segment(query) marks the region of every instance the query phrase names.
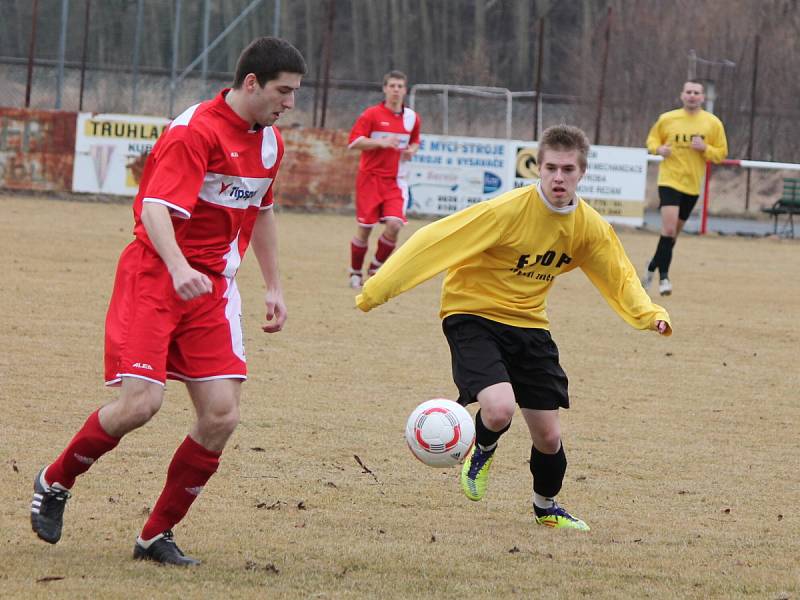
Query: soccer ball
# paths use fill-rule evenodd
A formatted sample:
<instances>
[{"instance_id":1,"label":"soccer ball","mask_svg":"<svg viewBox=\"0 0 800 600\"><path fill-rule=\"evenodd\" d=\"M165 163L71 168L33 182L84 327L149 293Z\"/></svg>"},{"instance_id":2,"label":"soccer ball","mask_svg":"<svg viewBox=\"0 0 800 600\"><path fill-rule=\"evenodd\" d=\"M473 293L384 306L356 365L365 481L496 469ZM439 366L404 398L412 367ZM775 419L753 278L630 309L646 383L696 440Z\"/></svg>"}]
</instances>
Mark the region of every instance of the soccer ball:
<instances>
[{"instance_id":1,"label":"soccer ball","mask_svg":"<svg viewBox=\"0 0 800 600\"><path fill-rule=\"evenodd\" d=\"M408 446L414 456L425 464L434 467L449 467L462 462L468 454L475 440L475 426L470 413L458 403L447 399L431 399L416 407L407 420L405 435Z\"/></svg>"}]
</instances>

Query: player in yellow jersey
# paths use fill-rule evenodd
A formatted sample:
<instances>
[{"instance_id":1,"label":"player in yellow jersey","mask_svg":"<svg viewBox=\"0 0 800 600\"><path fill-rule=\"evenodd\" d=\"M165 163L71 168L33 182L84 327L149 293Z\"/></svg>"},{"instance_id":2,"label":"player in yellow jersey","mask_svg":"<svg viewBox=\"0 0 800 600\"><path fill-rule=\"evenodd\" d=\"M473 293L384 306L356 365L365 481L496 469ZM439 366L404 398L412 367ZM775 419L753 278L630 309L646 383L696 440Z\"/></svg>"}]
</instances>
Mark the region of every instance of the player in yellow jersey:
<instances>
[{"instance_id":1,"label":"player in yellow jersey","mask_svg":"<svg viewBox=\"0 0 800 600\"><path fill-rule=\"evenodd\" d=\"M571 515L554 500L561 488L567 465L561 438L559 408L569 408L568 379L560 365L557 346L551 338L545 308L547 296L557 276L580 267L615 311L631 326L669 336L672 332L667 311L651 302L612 227L575 192L586 170L589 143L582 130L562 124L544 131L537 154L541 177L538 184L516 189L427 225L414 234L365 285L355 304L365 312L445 270L440 313L452 356L453 376L463 405L478 401L480 408L476 415L476 445L462 467L461 489L472 500L481 500L486 490L489 469L501 435L509 428L517 403L531 435L530 470L533 476L533 506L537 524L588 530L585 522Z\"/></svg>"},{"instance_id":2,"label":"player in yellow jersey","mask_svg":"<svg viewBox=\"0 0 800 600\"><path fill-rule=\"evenodd\" d=\"M649 153L661 155L664 159L659 168L658 185L662 226L661 233L655 254L648 263L641 283L646 289L651 285L655 271L659 270L659 292L664 296L672 293L672 285L668 274L676 239L690 215L698 199L706 161L718 163L726 158L728 150L725 131L722 123L716 116L702 109L705 98L703 85L695 81L686 81L680 97L684 107L661 114L649 132L646 143Z\"/></svg>"}]
</instances>

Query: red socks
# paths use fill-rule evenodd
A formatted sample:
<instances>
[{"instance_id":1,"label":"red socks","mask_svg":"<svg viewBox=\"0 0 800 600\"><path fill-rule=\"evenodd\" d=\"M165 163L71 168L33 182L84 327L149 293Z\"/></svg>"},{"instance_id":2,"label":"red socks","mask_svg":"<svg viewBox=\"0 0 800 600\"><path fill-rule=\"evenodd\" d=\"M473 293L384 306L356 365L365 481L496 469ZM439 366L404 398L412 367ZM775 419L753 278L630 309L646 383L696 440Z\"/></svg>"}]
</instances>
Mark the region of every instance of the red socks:
<instances>
[{"instance_id":1,"label":"red socks","mask_svg":"<svg viewBox=\"0 0 800 600\"><path fill-rule=\"evenodd\" d=\"M142 540L148 540L171 528L181 520L208 480L218 469L221 453L209 451L188 436L175 452L168 470L165 486L141 534ZM49 486L57 482L68 489L72 488L76 477L88 470L93 463L104 454L116 447L120 438L112 437L103 430L98 417L98 411L94 411L56 460L46 468L45 479Z\"/></svg>"},{"instance_id":2,"label":"red socks","mask_svg":"<svg viewBox=\"0 0 800 600\"><path fill-rule=\"evenodd\" d=\"M370 264L368 274L373 276L378 269L388 258L396 247L396 242L392 242L382 234L379 238L375 255Z\"/></svg>"},{"instance_id":3,"label":"red socks","mask_svg":"<svg viewBox=\"0 0 800 600\"><path fill-rule=\"evenodd\" d=\"M351 273L360 273L362 269L368 246L358 238L354 237L351 241L350 247L351 249Z\"/></svg>"},{"instance_id":4,"label":"red socks","mask_svg":"<svg viewBox=\"0 0 800 600\"><path fill-rule=\"evenodd\" d=\"M83 426L75 435L53 464L48 466L45 473L45 481L51 485L57 482L69 490L74 485L76 477L89 469L94 462L104 454L116 447L120 439L111 436L103 430L98 417L99 409L91 414Z\"/></svg>"},{"instance_id":5,"label":"red socks","mask_svg":"<svg viewBox=\"0 0 800 600\"><path fill-rule=\"evenodd\" d=\"M221 453L209 451L195 441L188 435L175 453L169 466L165 486L141 533L141 539L146 541L170 529L182 519L206 483L217 470L220 460Z\"/></svg>"}]
</instances>

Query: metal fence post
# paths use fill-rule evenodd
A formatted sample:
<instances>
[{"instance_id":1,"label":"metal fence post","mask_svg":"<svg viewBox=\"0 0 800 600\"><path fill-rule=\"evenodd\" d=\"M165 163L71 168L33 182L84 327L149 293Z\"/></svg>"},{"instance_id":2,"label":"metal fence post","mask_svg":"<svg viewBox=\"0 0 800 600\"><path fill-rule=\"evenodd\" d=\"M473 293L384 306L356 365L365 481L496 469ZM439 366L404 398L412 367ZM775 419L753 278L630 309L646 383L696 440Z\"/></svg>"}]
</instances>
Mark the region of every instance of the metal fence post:
<instances>
[{"instance_id":1,"label":"metal fence post","mask_svg":"<svg viewBox=\"0 0 800 600\"><path fill-rule=\"evenodd\" d=\"M57 80L55 106L56 109L61 109L63 88L64 84L64 68L66 49L67 27L69 8L69 0L61 0L61 18L57 67Z\"/></svg>"},{"instance_id":2,"label":"metal fence post","mask_svg":"<svg viewBox=\"0 0 800 600\"><path fill-rule=\"evenodd\" d=\"M175 93L177 85L176 78L179 44L180 24L182 0L175 0L175 20L173 32L172 62L171 67L170 83L169 106L169 118L175 117L173 110L174 107Z\"/></svg>"},{"instance_id":3,"label":"metal fence post","mask_svg":"<svg viewBox=\"0 0 800 600\"><path fill-rule=\"evenodd\" d=\"M139 64L140 59L143 19L143 4L144 0L137 0L136 26L134 36L133 64L132 77L132 92L131 111L135 114L138 107Z\"/></svg>"},{"instance_id":4,"label":"metal fence post","mask_svg":"<svg viewBox=\"0 0 800 600\"><path fill-rule=\"evenodd\" d=\"M206 85L208 72L208 43L210 24L210 0L204 0L203 17L202 40L203 54L201 72L203 84Z\"/></svg>"},{"instance_id":5,"label":"metal fence post","mask_svg":"<svg viewBox=\"0 0 800 600\"><path fill-rule=\"evenodd\" d=\"M38 0L33 0L31 23L31 29L27 70L27 76L25 100L25 108L29 108L30 106L33 67L36 41L36 30L38 11Z\"/></svg>"},{"instance_id":6,"label":"metal fence post","mask_svg":"<svg viewBox=\"0 0 800 600\"><path fill-rule=\"evenodd\" d=\"M280 30L281 6L281 0L274 0L274 8L273 31L273 36L278 38Z\"/></svg>"},{"instance_id":7,"label":"metal fence post","mask_svg":"<svg viewBox=\"0 0 800 600\"><path fill-rule=\"evenodd\" d=\"M88 39L88 33L90 20L91 0L86 0L84 16L84 21L83 42L81 64L80 84L79 95L79 111L83 110L84 89L87 59Z\"/></svg>"}]
</instances>

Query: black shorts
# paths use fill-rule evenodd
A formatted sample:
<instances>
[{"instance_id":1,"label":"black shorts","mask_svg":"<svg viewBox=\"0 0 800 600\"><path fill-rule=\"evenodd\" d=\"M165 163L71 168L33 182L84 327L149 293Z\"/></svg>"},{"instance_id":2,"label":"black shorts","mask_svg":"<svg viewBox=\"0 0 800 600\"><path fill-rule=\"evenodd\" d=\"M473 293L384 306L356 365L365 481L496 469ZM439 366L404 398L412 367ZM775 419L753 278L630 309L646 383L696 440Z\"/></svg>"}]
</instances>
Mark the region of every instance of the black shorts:
<instances>
[{"instance_id":1,"label":"black shorts","mask_svg":"<svg viewBox=\"0 0 800 600\"><path fill-rule=\"evenodd\" d=\"M691 213L695 206L699 196L686 194L670 187L664 186L659 186L658 189L660 202L659 207L668 206L679 206L679 220L686 221L690 218Z\"/></svg>"},{"instance_id":2,"label":"black shorts","mask_svg":"<svg viewBox=\"0 0 800 600\"><path fill-rule=\"evenodd\" d=\"M522 408L548 410L569 407L568 378L559 363L558 348L546 329L515 327L473 315L457 314L446 317L442 324L451 352L453 377L460 394L459 403L465 405L477 401L477 394L486 387L502 382L510 382L518 405Z\"/></svg>"}]
</instances>

